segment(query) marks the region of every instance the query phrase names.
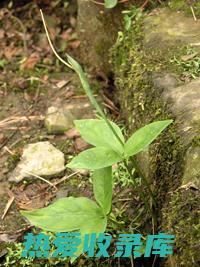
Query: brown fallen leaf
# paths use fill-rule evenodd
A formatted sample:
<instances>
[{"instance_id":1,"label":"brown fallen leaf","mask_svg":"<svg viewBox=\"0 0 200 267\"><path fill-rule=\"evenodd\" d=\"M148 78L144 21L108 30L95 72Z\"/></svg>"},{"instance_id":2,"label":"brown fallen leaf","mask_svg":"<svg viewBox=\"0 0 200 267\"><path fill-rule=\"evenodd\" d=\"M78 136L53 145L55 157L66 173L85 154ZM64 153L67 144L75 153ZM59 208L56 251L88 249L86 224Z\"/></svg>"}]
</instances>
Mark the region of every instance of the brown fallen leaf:
<instances>
[{"instance_id":1,"label":"brown fallen leaf","mask_svg":"<svg viewBox=\"0 0 200 267\"><path fill-rule=\"evenodd\" d=\"M0 144L2 144L5 140L6 138L4 134L2 133L0 133Z\"/></svg>"},{"instance_id":2,"label":"brown fallen leaf","mask_svg":"<svg viewBox=\"0 0 200 267\"><path fill-rule=\"evenodd\" d=\"M0 39L3 39L5 36L5 31L2 29L0 29Z\"/></svg>"},{"instance_id":3,"label":"brown fallen leaf","mask_svg":"<svg viewBox=\"0 0 200 267\"><path fill-rule=\"evenodd\" d=\"M48 190L47 191L48 185L44 184L31 184L24 188L17 188L13 190L14 196L15 196L15 200L17 205L20 209L29 210L35 209L42 208L48 204L52 199L55 195L55 192Z\"/></svg>"},{"instance_id":4,"label":"brown fallen leaf","mask_svg":"<svg viewBox=\"0 0 200 267\"><path fill-rule=\"evenodd\" d=\"M75 49L79 47L80 45L80 41L78 40L74 40L76 41L72 41L68 44L68 48L69 47L73 49Z\"/></svg>"},{"instance_id":5,"label":"brown fallen leaf","mask_svg":"<svg viewBox=\"0 0 200 267\"><path fill-rule=\"evenodd\" d=\"M68 28L67 30L62 32L60 36L60 37L66 41L70 40L71 39L72 29L73 28Z\"/></svg>"},{"instance_id":6,"label":"brown fallen leaf","mask_svg":"<svg viewBox=\"0 0 200 267\"><path fill-rule=\"evenodd\" d=\"M21 64L20 69L24 70L22 69L33 69L39 61L40 59L40 57L38 53L36 52L32 54L27 58L26 57L25 61Z\"/></svg>"},{"instance_id":7,"label":"brown fallen leaf","mask_svg":"<svg viewBox=\"0 0 200 267\"><path fill-rule=\"evenodd\" d=\"M61 89L62 88L70 82L70 80L63 80L59 81L56 85L59 89Z\"/></svg>"},{"instance_id":8,"label":"brown fallen leaf","mask_svg":"<svg viewBox=\"0 0 200 267\"><path fill-rule=\"evenodd\" d=\"M70 19L70 23L73 28L75 28L77 24L77 22L76 18L71 16Z\"/></svg>"},{"instance_id":9,"label":"brown fallen leaf","mask_svg":"<svg viewBox=\"0 0 200 267\"><path fill-rule=\"evenodd\" d=\"M187 61L192 59L198 55L198 53L196 52L188 55L183 55L181 58L182 61Z\"/></svg>"},{"instance_id":10,"label":"brown fallen leaf","mask_svg":"<svg viewBox=\"0 0 200 267\"><path fill-rule=\"evenodd\" d=\"M13 56L15 56L19 55L22 51L22 49L17 47L15 47L12 45L9 46L5 48L3 53L5 57L7 60L11 60Z\"/></svg>"},{"instance_id":11,"label":"brown fallen leaf","mask_svg":"<svg viewBox=\"0 0 200 267\"><path fill-rule=\"evenodd\" d=\"M80 133L78 132L76 128L71 128L73 129L68 130L65 134L68 139L73 139L79 137L80 137Z\"/></svg>"},{"instance_id":12,"label":"brown fallen leaf","mask_svg":"<svg viewBox=\"0 0 200 267\"><path fill-rule=\"evenodd\" d=\"M77 151L83 151L89 147L91 146L83 140L83 139L79 137L79 139L78 137L75 141L75 147Z\"/></svg>"},{"instance_id":13,"label":"brown fallen leaf","mask_svg":"<svg viewBox=\"0 0 200 267\"><path fill-rule=\"evenodd\" d=\"M1 218L3 220L5 217L13 202L15 198L14 196L11 196L7 203L5 208L4 211L4 212Z\"/></svg>"}]
</instances>

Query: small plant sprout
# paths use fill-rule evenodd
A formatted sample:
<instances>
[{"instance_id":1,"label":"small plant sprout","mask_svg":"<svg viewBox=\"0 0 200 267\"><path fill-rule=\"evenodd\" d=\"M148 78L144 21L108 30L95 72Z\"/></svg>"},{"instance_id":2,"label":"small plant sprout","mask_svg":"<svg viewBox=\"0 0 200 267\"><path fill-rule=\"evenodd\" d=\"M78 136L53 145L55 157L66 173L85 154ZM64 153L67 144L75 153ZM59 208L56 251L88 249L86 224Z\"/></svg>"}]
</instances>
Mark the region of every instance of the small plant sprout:
<instances>
[{"instance_id":1,"label":"small plant sprout","mask_svg":"<svg viewBox=\"0 0 200 267\"><path fill-rule=\"evenodd\" d=\"M153 204L156 205L156 201L153 193L147 179L138 166L135 155L142 151L150 145L164 129L172 123L172 119L153 122L141 128L132 134L128 140L125 139L120 128L113 122L108 119L92 94L87 78L80 65L71 56L67 55L67 62L62 59L57 53L52 45L42 12L41 13L45 30L51 47L57 58L67 66L74 70L77 74L86 93L91 103L98 112L100 119L95 119L75 120L75 126L80 133L82 138L94 147L80 153L78 156L73 158L71 162L67 164L67 168L75 168L92 170L93 174L92 178L95 201L85 197L69 197L60 199L47 207L32 211L20 211L32 224L45 230L56 232L65 232L77 230L83 235L93 233L101 233L105 231L107 226L107 221L111 213L112 209L113 181L112 170L112 165L117 163L124 162L128 168L127 162L132 158L133 167L139 175L144 186L148 191ZM81 254L82 248L81 244L76 253L77 257ZM130 176L133 176L130 168ZM109 2L118 2L116 1L106 1ZM149 204L149 209L152 207Z\"/></svg>"}]
</instances>

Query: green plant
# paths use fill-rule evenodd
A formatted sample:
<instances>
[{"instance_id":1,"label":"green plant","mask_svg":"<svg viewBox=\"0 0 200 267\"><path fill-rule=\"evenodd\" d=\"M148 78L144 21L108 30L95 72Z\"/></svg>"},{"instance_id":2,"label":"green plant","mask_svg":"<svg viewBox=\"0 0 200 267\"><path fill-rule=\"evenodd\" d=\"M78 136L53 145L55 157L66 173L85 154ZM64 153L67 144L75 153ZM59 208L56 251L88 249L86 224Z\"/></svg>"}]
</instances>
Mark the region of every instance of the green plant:
<instances>
[{"instance_id":1,"label":"green plant","mask_svg":"<svg viewBox=\"0 0 200 267\"><path fill-rule=\"evenodd\" d=\"M84 140L95 147L88 149L72 159L72 161L66 166L69 168L76 168L93 170L93 174L92 178L94 195L96 202L84 197L73 198L75 197L69 197L60 199L48 207L32 211L21 211L22 215L28 218L32 224L46 230L56 232L62 232L78 230L82 235L92 233L100 233L105 231L107 226L107 221L111 213L112 207L113 184L112 165L123 161L132 179L136 179L128 165L129 159L132 158L133 166L141 178L152 199L152 202L156 205L154 196L148 183L146 178L138 166L134 156L143 150L154 141L157 136L173 121L171 120L158 121L149 124L141 128L131 135L131 136L126 142L120 128L113 122L109 121L94 97L91 90L85 74L79 64L73 58L68 55L68 61L67 62L60 58L53 47L49 37L45 22L42 14L44 25L48 39L53 50L57 57L66 65L75 71L79 77L83 87L90 101L97 111L101 119L76 120L75 125ZM81 254L82 248L82 244L78 247L77 256ZM141 199L145 202L145 198ZM151 207L147 205L150 210ZM112 214L111 221L113 216Z\"/></svg>"},{"instance_id":2,"label":"green plant","mask_svg":"<svg viewBox=\"0 0 200 267\"><path fill-rule=\"evenodd\" d=\"M104 0L104 4L106 8L113 8L117 5L118 1L119 0Z\"/></svg>"},{"instance_id":3,"label":"green plant","mask_svg":"<svg viewBox=\"0 0 200 267\"><path fill-rule=\"evenodd\" d=\"M180 69L181 74L181 78L184 79L190 80L199 77L200 73L200 57L198 53L191 47L187 47L184 49L185 55L175 56L169 61L173 64L179 67Z\"/></svg>"},{"instance_id":4,"label":"green plant","mask_svg":"<svg viewBox=\"0 0 200 267\"><path fill-rule=\"evenodd\" d=\"M6 66L8 62L4 59L0 59L0 68L3 69L4 69L5 65Z\"/></svg>"},{"instance_id":5,"label":"green plant","mask_svg":"<svg viewBox=\"0 0 200 267\"><path fill-rule=\"evenodd\" d=\"M137 8L137 7L133 5L129 10L126 10L122 11L122 13L124 16L125 29L128 30L130 29L133 19L137 22L142 16L142 10L141 8Z\"/></svg>"},{"instance_id":6,"label":"green plant","mask_svg":"<svg viewBox=\"0 0 200 267\"><path fill-rule=\"evenodd\" d=\"M130 175L124 163L125 162L120 162L119 164L118 162L117 168L113 170L114 185L119 183L120 187L128 187L135 184L134 183L134 182L132 178L134 174L135 170L133 168L132 172L132 176L130 178Z\"/></svg>"}]
</instances>

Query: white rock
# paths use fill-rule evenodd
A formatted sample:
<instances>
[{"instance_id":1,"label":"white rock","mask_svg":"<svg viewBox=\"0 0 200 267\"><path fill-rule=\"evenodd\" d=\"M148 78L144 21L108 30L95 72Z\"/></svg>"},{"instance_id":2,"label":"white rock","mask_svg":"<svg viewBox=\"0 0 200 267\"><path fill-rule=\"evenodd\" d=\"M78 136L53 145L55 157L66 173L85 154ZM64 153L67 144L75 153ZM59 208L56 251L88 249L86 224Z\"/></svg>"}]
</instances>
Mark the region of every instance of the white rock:
<instances>
[{"instance_id":1,"label":"white rock","mask_svg":"<svg viewBox=\"0 0 200 267\"><path fill-rule=\"evenodd\" d=\"M66 111L61 108L58 108L53 106L48 108L47 113L45 119L45 125L49 134L61 134L73 127L73 117L70 111Z\"/></svg>"},{"instance_id":2,"label":"white rock","mask_svg":"<svg viewBox=\"0 0 200 267\"><path fill-rule=\"evenodd\" d=\"M9 181L19 182L24 179L23 178L32 176L29 174L32 173L39 176L52 176L61 173L65 168L65 163L64 154L47 141L27 145L24 149L23 154L19 163L13 172L9 179Z\"/></svg>"}]
</instances>

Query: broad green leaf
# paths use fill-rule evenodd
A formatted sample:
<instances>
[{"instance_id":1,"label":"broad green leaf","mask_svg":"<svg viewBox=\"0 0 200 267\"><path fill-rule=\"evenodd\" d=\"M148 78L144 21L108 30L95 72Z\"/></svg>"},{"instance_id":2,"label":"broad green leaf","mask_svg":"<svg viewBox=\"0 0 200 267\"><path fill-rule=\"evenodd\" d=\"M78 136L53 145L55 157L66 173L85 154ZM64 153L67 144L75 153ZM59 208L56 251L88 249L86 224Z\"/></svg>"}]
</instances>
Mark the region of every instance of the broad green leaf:
<instances>
[{"instance_id":1,"label":"broad green leaf","mask_svg":"<svg viewBox=\"0 0 200 267\"><path fill-rule=\"evenodd\" d=\"M121 154L123 153L124 149L122 145L118 140L112 131L104 120L96 119L85 119L83 120L75 120L74 122L77 129L80 133L82 138L87 142L95 146L103 146L112 148L115 151ZM121 140L123 144L124 142L124 138L122 133L120 129L115 123L110 121L114 129Z\"/></svg>"},{"instance_id":2,"label":"broad green leaf","mask_svg":"<svg viewBox=\"0 0 200 267\"><path fill-rule=\"evenodd\" d=\"M21 211L21 214L27 218L32 224L45 230L56 232L66 232L76 230L81 233L81 237L82 243L78 247L76 253L76 257L71 258L71 262L74 262L76 258L82 254L83 248L83 238L85 234L96 233L101 233L105 231L107 223L107 219L101 207L100 207L94 202L89 199L84 197L77 198L71 197L60 199L51 205L45 208L40 209L33 211Z\"/></svg>"},{"instance_id":3,"label":"broad green leaf","mask_svg":"<svg viewBox=\"0 0 200 267\"><path fill-rule=\"evenodd\" d=\"M105 214L109 214L110 210L111 210L112 200L113 178L112 180L112 167L106 167L108 168L98 169L100 170L95 170L93 174L93 189L94 195L96 200L99 204L104 210Z\"/></svg>"},{"instance_id":4,"label":"broad green leaf","mask_svg":"<svg viewBox=\"0 0 200 267\"><path fill-rule=\"evenodd\" d=\"M173 122L173 120L165 120L163 121L157 121L149 124L141 128L134 133L133 134L128 140L125 144L125 156L131 156L136 154L143 150L154 141L157 137L167 126Z\"/></svg>"},{"instance_id":5,"label":"broad green leaf","mask_svg":"<svg viewBox=\"0 0 200 267\"><path fill-rule=\"evenodd\" d=\"M62 198L47 207L39 209L32 211L21 211L21 214L24 216L34 225L48 231L59 232L64 232L77 230L78 231L86 233L89 232L100 232L105 231L107 220L102 208L98 206L95 202L87 198L83 197L76 198L72 197Z\"/></svg>"},{"instance_id":6,"label":"broad green leaf","mask_svg":"<svg viewBox=\"0 0 200 267\"><path fill-rule=\"evenodd\" d=\"M108 8L112 8L116 6L118 1L119 0L104 0L105 4L105 7Z\"/></svg>"},{"instance_id":7,"label":"broad green leaf","mask_svg":"<svg viewBox=\"0 0 200 267\"><path fill-rule=\"evenodd\" d=\"M67 167L71 168L80 169L89 169L93 170L111 166L115 163L116 163L122 160L122 158L114 151L109 148L101 147L96 147L84 151L74 158L72 160L68 165L67 163Z\"/></svg>"}]
</instances>

